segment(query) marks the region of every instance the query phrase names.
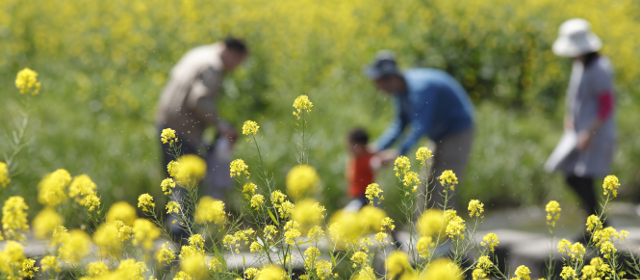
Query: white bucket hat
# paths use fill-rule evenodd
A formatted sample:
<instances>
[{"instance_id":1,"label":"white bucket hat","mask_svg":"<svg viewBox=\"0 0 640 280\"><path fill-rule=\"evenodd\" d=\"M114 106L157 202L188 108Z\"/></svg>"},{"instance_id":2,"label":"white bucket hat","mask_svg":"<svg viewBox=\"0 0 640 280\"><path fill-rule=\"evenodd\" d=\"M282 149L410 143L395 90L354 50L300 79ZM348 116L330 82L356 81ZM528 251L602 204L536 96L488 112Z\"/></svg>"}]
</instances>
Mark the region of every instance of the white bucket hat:
<instances>
[{"instance_id":1,"label":"white bucket hat","mask_svg":"<svg viewBox=\"0 0 640 280\"><path fill-rule=\"evenodd\" d=\"M568 57L575 57L600 50L602 46L602 42L598 36L592 32L590 23L584 19L578 18L565 21L559 28L559 36L552 46L553 53L559 56Z\"/></svg>"}]
</instances>

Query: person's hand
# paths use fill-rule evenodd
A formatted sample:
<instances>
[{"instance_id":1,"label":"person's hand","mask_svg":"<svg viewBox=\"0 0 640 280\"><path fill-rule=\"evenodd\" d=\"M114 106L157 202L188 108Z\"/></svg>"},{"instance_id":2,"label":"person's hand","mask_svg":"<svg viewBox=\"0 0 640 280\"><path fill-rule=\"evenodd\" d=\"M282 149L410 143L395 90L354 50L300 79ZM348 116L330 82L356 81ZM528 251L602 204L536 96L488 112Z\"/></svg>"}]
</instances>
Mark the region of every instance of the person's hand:
<instances>
[{"instance_id":1,"label":"person's hand","mask_svg":"<svg viewBox=\"0 0 640 280\"><path fill-rule=\"evenodd\" d=\"M571 131L575 130L574 123L573 125L574 121L573 118L569 116L565 116L564 121L564 128L565 130L569 130Z\"/></svg>"},{"instance_id":2,"label":"person's hand","mask_svg":"<svg viewBox=\"0 0 640 280\"><path fill-rule=\"evenodd\" d=\"M391 149L386 149L388 150L384 150L377 153L377 156L380 158L382 166L393 165L393 164L398 156L399 156L399 152L397 150Z\"/></svg>"},{"instance_id":3,"label":"person's hand","mask_svg":"<svg viewBox=\"0 0 640 280\"><path fill-rule=\"evenodd\" d=\"M582 131L578 134L578 138L577 147L576 147L578 151L582 151L586 149L589 145L591 140L591 137L592 133L588 130L583 130L585 131Z\"/></svg>"}]
</instances>

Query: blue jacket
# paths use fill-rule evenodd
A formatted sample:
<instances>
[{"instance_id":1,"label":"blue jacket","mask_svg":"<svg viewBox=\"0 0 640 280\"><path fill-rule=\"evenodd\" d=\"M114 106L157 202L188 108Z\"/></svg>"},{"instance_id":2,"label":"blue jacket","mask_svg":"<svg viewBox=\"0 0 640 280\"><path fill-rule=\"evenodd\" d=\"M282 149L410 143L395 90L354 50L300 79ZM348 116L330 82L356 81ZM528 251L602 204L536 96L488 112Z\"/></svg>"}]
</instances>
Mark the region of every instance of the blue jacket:
<instances>
[{"instance_id":1,"label":"blue jacket","mask_svg":"<svg viewBox=\"0 0 640 280\"><path fill-rule=\"evenodd\" d=\"M409 69L403 73L407 86L407 92L394 95L393 101L395 117L387 129L376 141L376 146L380 149L388 149L403 132L407 125L411 126L411 131L400 149L400 153L404 154L424 135L437 142L450 135L464 130L473 126L473 105L463 87L452 77L445 72L437 69L423 68L419 69Z\"/></svg>"}]
</instances>

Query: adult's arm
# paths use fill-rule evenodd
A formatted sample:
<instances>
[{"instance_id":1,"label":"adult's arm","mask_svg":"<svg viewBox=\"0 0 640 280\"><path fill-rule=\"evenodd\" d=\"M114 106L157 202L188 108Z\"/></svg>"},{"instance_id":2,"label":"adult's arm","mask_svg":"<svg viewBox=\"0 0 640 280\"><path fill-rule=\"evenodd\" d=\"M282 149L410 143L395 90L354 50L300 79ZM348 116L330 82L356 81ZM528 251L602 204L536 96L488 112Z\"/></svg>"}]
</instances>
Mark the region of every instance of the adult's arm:
<instances>
[{"instance_id":1,"label":"adult's arm","mask_svg":"<svg viewBox=\"0 0 640 280\"><path fill-rule=\"evenodd\" d=\"M431 129L432 123L435 117L435 113L438 99L438 93L427 89L419 95L420 97L413 106L419 106L413 111L417 112L418 116L414 118L411 124L411 132L401 147L400 152L401 155L405 155L425 133Z\"/></svg>"},{"instance_id":2,"label":"adult's arm","mask_svg":"<svg viewBox=\"0 0 640 280\"><path fill-rule=\"evenodd\" d=\"M398 102L397 100L393 102L394 106L394 111L395 115L393 120L380 137L374 142L374 146L377 151L383 150L389 148L395 141L401 135L408 123L408 120L404 118L400 108L399 100Z\"/></svg>"}]
</instances>

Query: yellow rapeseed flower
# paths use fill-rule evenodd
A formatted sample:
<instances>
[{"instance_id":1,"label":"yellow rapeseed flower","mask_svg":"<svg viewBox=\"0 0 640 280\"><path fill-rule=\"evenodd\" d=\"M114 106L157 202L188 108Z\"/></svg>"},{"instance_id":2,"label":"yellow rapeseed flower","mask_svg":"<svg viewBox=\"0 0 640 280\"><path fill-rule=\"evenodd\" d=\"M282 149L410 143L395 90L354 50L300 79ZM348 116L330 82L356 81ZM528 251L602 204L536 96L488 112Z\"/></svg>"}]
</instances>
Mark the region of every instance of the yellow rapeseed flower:
<instances>
[{"instance_id":1,"label":"yellow rapeseed flower","mask_svg":"<svg viewBox=\"0 0 640 280\"><path fill-rule=\"evenodd\" d=\"M587 223L586 224L588 233L589 232L601 229L603 225L602 224L598 216L591 214L587 219Z\"/></svg>"},{"instance_id":2,"label":"yellow rapeseed flower","mask_svg":"<svg viewBox=\"0 0 640 280\"><path fill-rule=\"evenodd\" d=\"M31 259L27 259L22 262L20 274L23 277L30 278L34 278L35 274L39 269L39 267L35 267L35 260Z\"/></svg>"},{"instance_id":3,"label":"yellow rapeseed flower","mask_svg":"<svg viewBox=\"0 0 640 280\"><path fill-rule=\"evenodd\" d=\"M107 222L114 222L118 220L122 221L125 225L132 226L134 221L138 218L137 216L136 209L128 203L124 201L120 201L122 202L117 202L112 205L108 211L106 217Z\"/></svg>"},{"instance_id":4,"label":"yellow rapeseed flower","mask_svg":"<svg viewBox=\"0 0 640 280\"><path fill-rule=\"evenodd\" d=\"M254 194L250 201L250 205L257 210L259 210L262 205L264 205L264 196L260 194L256 194L255 196Z\"/></svg>"},{"instance_id":5,"label":"yellow rapeseed flower","mask_svg":"<svg viewBox=\"0 0 640 280\"><path fill-rule=\"evenodd\" d=\"M483 237L481 244L481 246L486 246L490 248L491 252L493 252L495 251L495 247L499 244L498 237L495 233L489 233Z\"/></svg>"},{"instance_id":6,"label":"yellow rapeseed flower","mask_svg":"<svg viewBox=\"0 0 640 280\"><path fill-rule=\"evenodd\" d=\"M205 279L208 273L208 269L205 260L205 255L200 253L194 254L186 258L181 260L180 267L182 271L183 271L195 279Z\"/></svg>"},{"instance_id":7,"label":"yellow rapeseed flower","mask_svg":"<svg viewBox=\"0 0 640 280\"><path fill-rule=\"evenodd\" d=\"M301 115L302 114L307 113L307 114L311 112L311 108L313 107L313 103L309 100L308 96L304 95L299 95L294 101L293 106L296 110L292 114L298 118L296 119L300 119Z\"/></svg>"},{"instance_id":8,"label":"yellow rapeseed flower","mask_svg":"<svg viewBox=\"0 0 640 280\"><path fill-rule=\"evenodd\" d=\"M442 186L445 187L445 191L446 191L446 187L449 187L453 192L454 190L454 186L458 184L458 180L455 174L452 170L445 170L438 178Z\"/></svg>"},{"instance_id":9,"label":"yellow rapeseed flower","mask_svg":"<svg viewBox=\"0 0 640 280\"><path fill-rule=\"evenodd\" d=\"M435 247L435 243L433 242L433 238L430 236L423 236L418 239L418 241L416 247L418 253L421 258L426 258L431 252L431 248Z\"/></svg>"},{"instance_id":10,"label":"yellow rapeseed flower","mask_svg":"<svg viewBox=\"0 0 640 280\"><path fill-rule=\"evenodd\" d=\"M256 242L252 242L250 246L250 252L254 253L255 252L259 253L263 251L264 249L262 245L260 243Z\"/></svg>"},{"instance_id":11,"label":"yellow rapeseed flower","mask_svg":"<svg viewBox=\"0 0 640 280\"><path fill-rule=\"evenodd\" d=\"M399 156L394 162L394 171L396 171L395 175L398 179L402 180L406 172L408 172L410 168L410 163L409 159L405 156Z\"/></svg>"},{"instance_id":12,"label":"yellow rapeseed flower","mask_svg":"<svg viewBox=\"0 0 640 280\"><path fill-rule=\"evenodd\" d=\"M255 191L257 190L257 185L256 185L253 183L248 183L243 186L243 190L242 191L246 199L248 199L254 195L255 195Z\"/></svg>"},{"instance_id":13,"label":"yellow rapeseed flower","mask_svg":"<svg viewBox=\"0 0 640 280\"><path fill-rule=\"evenodd\" d=\"M216 272L222 272L223 268L223 265L221 261L216 257L212 257L209 262L208 267L211 271Z\"/></svg>"},{"instance_id":14,"label":"yellow rapeseed flower","mask_svg":"<svg viewBox=\"0 0 640 280\"><path fill-rule=\"evenodd\" d=\"M285 224L284 230L285 242L286 243L294 247L297 243L293 240L297 238L301 235L301 233L298 229L299 225L300 224L295 221L290 221Z\"/></svg>"},{"instance_id":15,"label":"yellow rapeseed flower","mask_svg":"<svg viewBox=\"0 0 640 280\"><path fill-rule=\"evenodd\" d=\"M179 213L180 209L180 205L176 202L174 201L169 201L166 205L167 214L175 213Z\"/></svg>"},{"instance_id":16,"label":"yellow rapeseed flower","mask_svg":"<svg viewBox=\"0 0 640 280\"><path fill-rule=\"evenodd\" d=\"M69 187L69 196L76 199L74 200L80 205L88 208L88 211L92 211L100 206L100 201L97 195L96 189L97 187L95 183L91 179L88 175L82 174L74 178Z\"/></svg>"},{"instance_id":17,"label":"yellow rapeseed flower","mask_svg":"<svg viewBox=\"0 0 640 280\"><path fill-rule=\"evenodd\" d=\"M245 121L243 125L242 130L243 135L251 135L255 136L257 133L260 126L254 121L249 120ZM249 141L249 139L246 140Z\"/></svg>"},{"instance_id":18,"label":"yellow rapeseed flower","mask_svg":"<svg viewBox=\"0 0 640 280\"><path fill-rule=\"evenodd\" d=\"M7 166L5 162L0 162L0 187L1 185L4 189L11 181L11 180L9 176L9 172Z\"/></svg>"},{"instance_id":19,"label":"yellow rapeseed flower","mask_svg":"<svg viewBox=\"0 0 640 280\"><path fill-rule=\"evenodd\" d=\"M620 184L618 178L614 175L609 175L605 177L603 184L604 195L608 195L609 191L613 194L614 198L615 197L617 196L617 189L619 188Z\"/></svg>"},{"instance_id":20,"label":"yellow rapeseed flower","mask_svg":"<svg viewBox=\"0 0 640 280\"><path fill-rule=\"evenodd\" d=\"M464 232L466 228L466 226L464 220L460 217L456 215L448 222L446 228L446 232L450 239L453 239L457 237L464 239Z\"/></svg>"},{"instance_id":21,"label":"yellow rapeseed flower","mask_svg":"<svg viewBox=\"0 0 640 280\"><path fill-rule=\"evenodd\" d=\"M165 195L169 195L172 194L173 190L174 189L176 185L173 179L171 178L166 178L161 182L161 186L162 190Z\"/></svg>"},{"instance_id":22,"label":"yellow rapeseed flower","mask_svg":"<svg viewBox=\"0 0 640 280\"><path fill-rule=\"evenodd\" d=\"M2 218L2 226L5 235L7 239L12 240L16 240L21 241L25 239L25 235L20 232L26 232L29 228L27 218L27 213L25 213L25 210L29 209L25 202L23 198L19 196L10 197L6 200L2 210L3 215Z\"/></svg>"},{"instance_id":23,"label":"yellow rapeseed flower","mask_svg":"<svg viewBox=\"0 0 640 280\"><path fill-rule=\"evenodd\" d=\"M561 210L560 206L558 202L554 200L552 200L546 205L545 209L547 213L546 220L547 218L547 224L551 226L551 227L555 227L556 223L560 216L560 212Z\"/></svg>"},{"instance_id":24,"label":"yellow rapeseed flower","mask_svg":"<svg viewBox=\"0 0 640 280\"><path fill-rule=\"evenodd\" d=\"M153 212L155 205L153 201L153 197L147 193L139 196L138 201L138 207L142 209L145 212Z\"/></svg>"},{"instance_id":25,"label":"yellow rapeseed flower","mask_svg":"<svg viewBox=\"0 0 640 280\"><path fill-rule=\"evenodd\" d=\"M175 252L171 249L169 247L169 242L165 242L165 244L163 244L161 249L156 252L156 258L159 263L163 263L170 264L176 257Z\"/></svg>"},{"instance_id":26,"label":"yellow rapeseed flower","mask_svg":"<svg viewBox=\"0 0 640 280\"><path fill-rule=\"evenodd\" d=\"M204 196L199 200L197 205L196 210L194 217L196 223L201 224L214 222L213 223L219 226L224 226L226 219L226 214L224 209L225 205L224 202L212 198L207 196Z\"/></svg>"},{"instance_id":27,"label":"yellow rapeseed flower","mask_svg":"<svg viewBox=\"0 0 640 280\"><path fill-rule=\"evenodd\" d=\"M416 159L421 161L421 167L423 167L427 164L427 160L432 158L433 157L432 152L431 150L425 147L421 147L417 150L416 155Z\"/></svg>"},{"instance_id":28,"label":"yellow rapeseed flower","mask_svg":"<svg viewBox=\"0 0 640 280\"><path fill-rule=\"evenodd\" d=\"M247 170L248 170L248 165L241 159L236 159L231 162L230 167L230 172L231 170L230 177L234 178L234 176L238 177L244 174L249 178L250 174Z\"/></svg>"},{"instance_id":29,"label":"yellow rapeseed flower","mask_svg":"<svg viewBox=\"0 0 640 280\"><path fill-rule=\"evenodd\" d=\"M411 189L411 190L414 194L417 190L419 184L421 184L418 174L412 171L407 171L409 172L406 172L402 181L404 186Z\"/></svg>"},{"instance_id":30,"label":"yellow rapeseed flower","mask_svg":"<svg viewBox=\"0 0 640 280\"><path fill-rule=\"evenodd\" d=\"M314 168L308 165L302 164L294 167L289 171L286 177L286 188L287 192L294 200L302 198L311 195L317 191L320 182L320 178L318 174Z\"/></svg>"},{"instance_id":31,"label":"yellow rapeseed flower","mask_svg":"<svg viewBox=\"0 0 640 280\"><path fill-rule=\"evenodd\" d=\"M51 243L51 247L55 247L58 245L62 244L63 242L67 237L69 233L65 227L61 225L60 225L54 229L52 236Z\"/></svg>"},{"instance_id":32,"label":"yellow rapeseed flower","mask_svg":"<svg viewBox=\"0 0 640 280\"><path fill-rule=\"evenodd\" d=\"M380 230L383 231L386 229L393 231L395 228L394 222L391 218L387 217L385 217L381 222L381 226Z\"/></svg>"},{"instance_id":33,"label":"yellow rapeseed flower","mask_svg":"<svg viewBox=\"0 0 640 280\"><path fill-rule=\"evenodd\" d=\"M167 129L163 129L161 133L161 140L163 144L167 144L168 142L171 146L172 145L178 141L178 139L176 135L176 131L170 128L165 128Z\"/></svg>"},{"instance_id":34,"label":"yellow rapeseed flower","mask_svg":"<svg viewBox=\"0 0 640 280\"><path fill-rule=\"evenodd\" d=\"M477 268L472 271L472 279L475 280L486 279L484 278L488 275L487 274L483 269Z\"/></svg>"},{"instance_id":35,"label":"yellow rapeseed flower","mask_svg":"<svg viewBox=\"0 0 640 280\"><path fill-rule=\"evenodd\" d=\"M520 280L529 280L531 279L529 275L532 272L526 266L522 265L516 269L515 274Z\"/></svg>"},{"instance_id":36,"label":"yellow rapeseed flower","mask_svg":"<svg viewBox=\"0 0 640 280\"><path fill-rule=\"evenodd\" d=\"M367 265L368 261L368 255L366 252L362 251L356 251L352 256L350 260L353 262L352 267L356 268L357 267L361 267Z\"/></svg>"},{"instance_id":37,"label":"yellow rapeseed flower","mask_svg":"<svg viewBox=\"0 0 640 280\"><path fill-rule=\"evenodd\" d=\"M488 272L493 267L493 263L487 255L484 255L479 258L478 259L477 263L477 267L482 269L483 270Z\"/></svg>"},{"instance_id":38,"label":"yellow rapeseed flower","mask_svg":"<svg viewBox=\"0 0 640 280\"><path fill-rule=\"evenodd\" d=\"M71 182L72 178L68 171L63 169L59 169L46 175L41 181L38 185L38 200L41 204L49 206L54 207L63 202L67 200L67 196L65 193L65 189L69 184Z\"/></svg>"},{"instance_id":39,"label":"yellow rapeseed flower","mask_svg":"<svg viewBox=\"0 0 640 280\"><path fill-rule=\"evenodd\" d=\"M115 258L117 258L121 252L123 247L123 241L119 237L119 228L113 223L105 223L100 226L93 234L93 240L95 244L100 250L100 256L105 257L112 256Z\"/></svg>"},{"instance_id":40,"label":"yellow rapeseed flower","mask_svg":"<svg viewBox=\"0 0 640 280\"><path fill-rule=\"evenodd\" d=\"M618 251L617 250L613 244L613 243L609 241L604 241L600 246L600 253L602 254L604 258L611 258L613 254L614 254Z\"/></svg>"},{"instance_id":41,"label":"yellow rapeseed flower","mask_svg":"<svg viewBox=\"0 0 640 280\"><path fill-rule=\"evenodd\" d=\"M46 207L33 219L32 223L34 235L37 238L42 240L50 238L53 232L58 226L63 224L63 218L54 209L50 207Z\"/></svg>"},{"instance_id":42,"label":"yellow rapeseed flower","mask_svg":"<svg viewBox=\"0 0 640 280\"><path fill-rule=\"evenodd\" d=\"M561 273L560 274L561 278L566 280L570 279L574 279L577 276L574 269L572 267L568 266L564 266Z\"/></svg>"},{"instance_id":43,"label":"yellow rapeseed flower","mask_svg":"<svg viewBox=\"0 0 640 280\"><path fill-rule=\"evenodd\" d=\"M468 206L469 216L472 217L474 216L479 217L481 217L484 211L483 206L485 205L478 200L475 199L470 201Z\"/></svg>"},{"instance_id":44,"label":"yellow rapeseed flower","mask_svg":"<svg viewBox=\"0 0 640 280\"><path fill-rule=\"evenodd\" d=\"M367 186L365 193L366 198L369 200L369 204L372 205L374 204L375 198L379 198L380 200L384 200L384 196L380 195L383 191L380 189L378 184L376 183L372 183Z\"/></svg>"},{"instance_id":45,"label":"yellow rapeseed flower","mask_svg":"<svg viewBox=\"0 0 640 280\"><path fill-rule=\"evenodd\" d=\"M24 69L18 72L15 82L16 87L19 89L21 94L27 93L31 92L32 95L37 95L41 86L41 83L37 81L38 74L34 71L28 68L24 68Z\"/></svg>"}]
</instances>

